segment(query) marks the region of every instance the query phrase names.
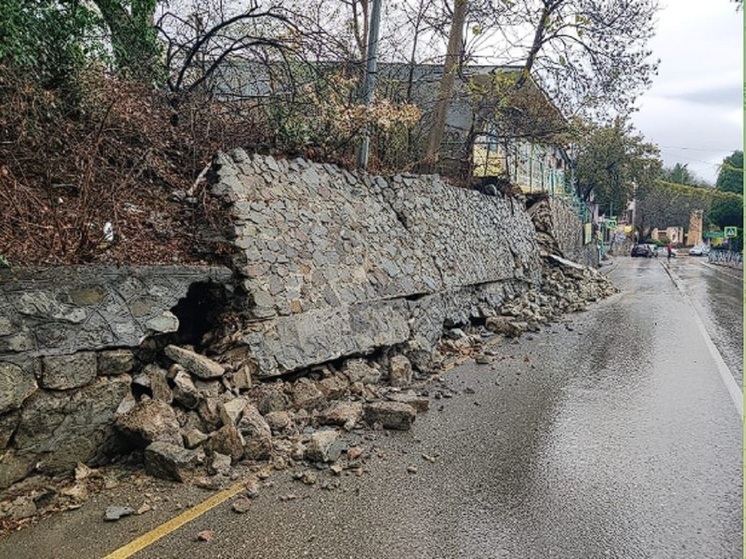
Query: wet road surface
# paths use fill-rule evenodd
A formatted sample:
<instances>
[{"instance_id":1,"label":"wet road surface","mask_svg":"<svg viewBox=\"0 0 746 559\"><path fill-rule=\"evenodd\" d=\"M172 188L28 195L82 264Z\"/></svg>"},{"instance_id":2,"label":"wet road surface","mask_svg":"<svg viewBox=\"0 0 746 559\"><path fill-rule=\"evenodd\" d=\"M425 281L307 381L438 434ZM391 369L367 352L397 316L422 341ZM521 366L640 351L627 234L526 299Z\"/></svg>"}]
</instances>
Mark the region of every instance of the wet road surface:
<instances>
[{"instance_id":1,"label":"wet road surface","mask_svg":"<svg viewBox=\"0 0 746 559\"><path fill-rule=\"evenodd\" d=\"M742 557L742 423L698 329L692 323L693 308L677 289L659 260L620 258L612 276L622 293L530 336L495 346L502 356L491 365L464 365L443 375L442 383L457 393L453 398L431 400L431 411L418 417L411 432L351 436L374 454L365 476L341 476L339 490L327 491L291 480L290 472L276 472L245 515L232 513L228 501L133 556L138 558L355 559L419 558L567 558L729 559ZM0 542L0 557L79 559L104 556L176 512L162 506L160 511L106 525L100 520L109 502L105 494L81 509L60 515ZM171 503L190 503L201 498L192 487L172 486ZM205 529L214 530L212 542L194 542L194 535ZM278 498L291 492L299 498L284 503ZM137 492L131 492L131 505L139 505Z\"/></svg>"}]
</instances>

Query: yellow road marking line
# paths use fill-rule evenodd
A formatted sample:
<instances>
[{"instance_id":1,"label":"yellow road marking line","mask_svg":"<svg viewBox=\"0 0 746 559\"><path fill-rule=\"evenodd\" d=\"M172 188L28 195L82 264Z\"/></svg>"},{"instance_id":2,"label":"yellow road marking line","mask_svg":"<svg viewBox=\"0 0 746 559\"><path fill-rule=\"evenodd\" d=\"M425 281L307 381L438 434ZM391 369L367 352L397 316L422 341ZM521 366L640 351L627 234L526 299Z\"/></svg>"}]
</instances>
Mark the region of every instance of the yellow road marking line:
<instances>
[{"instance_id":1,"label":"yellow road marking line","mask_svg":"<svg viewBox=\"0 0 746 559\"><path fill-rule=\"evenodd\" d=\"M247 481L242 481L216 494L167 522L146 533L124 546L107 555L102 559L125 559L129 557L205 513L244 490L245 490Z\"/></svg>"}]
</instances>

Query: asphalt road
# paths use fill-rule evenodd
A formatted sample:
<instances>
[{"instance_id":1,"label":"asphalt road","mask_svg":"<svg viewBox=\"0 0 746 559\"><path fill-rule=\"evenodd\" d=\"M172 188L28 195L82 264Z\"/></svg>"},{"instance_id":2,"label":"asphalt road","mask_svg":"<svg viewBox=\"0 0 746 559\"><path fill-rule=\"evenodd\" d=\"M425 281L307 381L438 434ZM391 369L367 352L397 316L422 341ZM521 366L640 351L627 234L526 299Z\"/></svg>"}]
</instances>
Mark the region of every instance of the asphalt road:
<instances>
[{"instance_id":1,"label":"asphalt road","mask_svg":"<svg viewBox=\"0 0 746 559\"><path fill-rule=\"evenodd\" d=\"M320 481L338 479L323 471L313 487L292 480L289 472L275 472L245 515L231 512L230 499L134 555L139 559L191 558L298 559L568 558L730 559L742 557L742 422L695 316L696 306L708 302L697 294L702 286L683 260L667 270L662 260L618 258L611 276L623 292L532 335L496 346L501 358L489 365L466 365L448 372L432 391L448 386L456 396L432 401L431 411L418 417L411 432L350 436L373 455L363 476L341 475L339 489L322 490ZM103 556L207 496L192 487L171 486L158 511L105 524L101 520L106 505L127 502L136 506L143 498L141 489L121 487L114 493L104 493L80 509L53 517L0 542L0 557L78 559ZM194 541L201 529L214 532L211 542ZM297 499L280 500L292 493Z\"/></svg>"}]
</instances>

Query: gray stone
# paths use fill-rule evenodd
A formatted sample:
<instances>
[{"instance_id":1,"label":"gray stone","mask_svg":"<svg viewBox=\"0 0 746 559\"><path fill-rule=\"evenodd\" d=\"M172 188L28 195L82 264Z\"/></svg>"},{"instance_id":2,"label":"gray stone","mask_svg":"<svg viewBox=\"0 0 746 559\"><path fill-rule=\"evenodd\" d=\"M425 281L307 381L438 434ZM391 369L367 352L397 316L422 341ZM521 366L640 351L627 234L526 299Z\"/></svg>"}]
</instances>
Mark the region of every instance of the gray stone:
<instances>
[{"instance_id":1,"label":"gray stone","mask_svg":"<svg viewBox=\"0 0 746 559\"><path fill-rule=\"evenodd\" d=\"M234 462L238 461L244 456L244 442L240 432L234 424L226 424L217 431L213 433L208 444L212 451L231 456Z\"/></svg>"},{"instance_id":2,"label":"gray stone","mask_svg":"<svg viewBox=\"0 0 746 559\"><path fill-rule=\"evenodd\" d=\"M165 311L158 315L148 320L145 324L146 329L157 334L161 334L177 332L179 328L179 320L171 311Z\"/></svg>"},{"instance_id":3,"label":"gray stone","mask_svg":"<svg viewBox=\"0 0 746 559\"><path fill-rule=\"evenodd\" d=\"M324 378L316 383L317 387L322 393L326 399L336 399L341 397L346 393L349 388L350 383L347 377L340 373L338 373L331 376Z\"/></svg>"},{"instance_id":4,"label":"gray stone","mask_svg":"<svg viewBox=\"0 0 746 559\"><path fill-rule=\"evenodd\" d=\"M289 428L292 424L292 420L289 413L286 411L277 411L275 412L271 412L265 415L264 418L273 433L281 432Z\"/></svg>"},{"instance_id":5,"label":"gray stone","mask_svg":"<svg viewBox=\"0 0 746 559\"><path fill-rule=\"evenodd\" d=\"M402 387L410 385L412 381L412 365L407 357L400 355L395 355L389 359L389 381L392 386L398 387Z\"/></svg>"},{"instance_id":6,"label":"gray stone","mask_svg":"<svg viewBox=\"0 0 746 559\"><path fill-rule=\"evenodd\" d=\"M324 394L319 389L314 382L304 377L297 380L292 386L292 394L293 404L298 408L309 410L314 409L324 402L325 398Z\"/></svg>"},{"instance_id":7,"label":"gray stone","mask_svg":"<svg viewBox=\"0 0 746 559\"><path fill-rule=\"evenodd\" d=\"M99 375L106 376L111 376L129 373L133 370L135 363L135 358L133 352L129 350L112 350L108 351L103 351L98 353L98 365L97 370Z\"/></svg>"},{"instance_id":8,"label":"gray stone","mask_svg":"<svg viewBox=\"0 0 746 559\"><path fill-rule=\"evenodd\" d=\"M78 462L87 462L110 434L110 430L115 411L130 389L131 378L126 374L115 377L101 377L79 390L68 392L56 392L38 391L25 402L14 438L14 445L20 451L36 456L34 460L42 462L41 470L50 473L64 473L72 470Z\"/></svg>"},{"instance_id":9,"label":"gray stone","mask_svg":"<svg viewBox=\"0 0 746 559\"><path fill-rule=\"evenodd\" d=\"M385 429L404 430L409 430L416 417L416 412L415 408L408 404L400 402L389 402L376 402L365 405L364 410L365 420L371 425L378 423L382 425Z\"/></svg>"},{"instance_id":10,"label":"gray stone","mask_svg":"<svg viewBox=\"0 0 746 559\"><path fill-rule=\"evenodd\" d=\"M31 517L37 514L38 512L37 506L32 498L25 496L20 496L13 501L10 511L10 516L11 520L16 521Z\"/></svg>"},{"instance_id":11,"label":"gray stone","mask_svg":"<svg viewBox=\"0 0 746 559\"><path fill-rule=\"evenodd\" d=\"M411 405L419 413L428 411L430 403L428 397L420 396L410 392L405 392L403 393L391 393L387 394L387 399L394 402L399 402Z\"/></svg>"},{"instance_id":12,"label":"gray stone","mask_svg":"<svg viewBox=\"0 0 746 559\"><path fill-rule=\"evenodd\" d=\"M272 448L272 444L271 429L254 405L247 405L243 411L243 415L238 425L239 430L244 439L244 453L246 458L252 460L259 460L267 458L271 454Z\"/></svg>"},{"instance_id":13,"label":"gray stone","mask_svg":"<svg viewBox=\"0 0 746 559\"><path fill-rule=\"evenodd\" d=\"M326 462L324 463L335 462L340 456L342 451L346 449L346 444L340 440L337 432L333 430L325 430L313 433L306 448L305 455L308 460L316 462Z\"/></svg>"},{"instance_id":14,"label":"gray stone","mask_svg":"<svg viewBox=\"0 0 746 559\"><path fill-rule=\"evenodd\" d=\"M47 356L42 358L42 371L41 384L44 388L56 390L66 390L83 386L91 382L97 376L97 360L95 352L80 352L71 355Z\"/></svg>"},{"instance_id":15,"label":"gray stone","mask_svg":"<svg viewBox=\"0 0 746 559\"><path fill-rule=\"evenodd\" d=\"M126 506L121 506L113 505L106 508L104 519L106 521L117 521L124 517L133 515L136 511L130 507Z\"/></svg>"},{"instance_id":16,"label":"gray stone","mask_svg":"<svg viewBox=\"0 0 746 559\"><path fill-rule=\"evenodd\" d=\"M225 373L225 369L220 365L214 361L204 356L183 348L173 345L169 345L164 349L164 353L171 359L182 366L192 374L202 379L212 379L222 377Z\"/></svg>"},{"instance_id":17,"label":"gray stone","mask_svg":"<svg viewBox=\"0 0 746 559\"><path fill-rule=\"evenodd\" d=\"M252 392L252 398L261 414L265 415L274 411L283 411L287 409L289 404L287 397L278 383L273 384L259 384Z\"/></svg>"},{"instance_id":18,"label":"gray stone","mask_svg":"<svg viewBox=\"0 0 746 559\"><path fill-rule=\"evenodd\" d=\"M173 394L167 380L167 371L164 369L154 364L150 364L145 367L144 372L148 377L150 381L150 388L152 392L153 399L160 400L168 404L171 404L173 400Z\"/></svg>"},{"instance_id":19,"label":"gray stone","mask_svg":"<svg viewBox=\"0 0 746 559\"><path fill-rule=\"evenodd\" d=\"M343 426L348 430L354 427L357 422L361 419L363 412L363 405L359 402L335 402L320 414L320 420L322 424Z\"/></svg>"},{"instance_id":20,"label":"gray stone","mask_svg":"<svg viewBox=\"0 0 746 559\"><path fill-rule=\"evenodd\" d=\"M163 441L157 441L146 447L144 454L145 471L150 475L157 478L182 482L187 481L193 473L198 462L198 454L194 451Z\"/></svg>"},{"instance_id":21,"label":"gray stone","mask_svg":"<svg viewBox=\"0 0 746 559\"><path fill-rule=\"evenodd\" d=\"M497 316L493 317L488 317L485 322L485 327L492 332L503 335L510 338L519 336L522 332L521 328L512 320L503 316Z\"/></svg>"},{"instance_id":22,"label":"gray stone","mask_svg":"<svg viewBox=\"0 0 746 559\"><path fill-rule=\"evenodd\" d=\"M32 372L28 371L14 364L5 362L0 362L0 414L19 408L26 399L37 390L37 385Z\"/></svg>"},{"instance_id":23,"label":"gray stone","mask_svg":"<svg viewBox=\"0 0 746 559\"><path fill-rule=\"evenodd\" d=\"M231 377L230 381L233 387L239 390L246 390L252 387L251 367L247 365L242 365Z\"/></svg>"},{"instance_id":24,"label":"gray stone","mask_svg":"<svg viewBox=\"0 0 746 559\"><path fill-rule=\"evenodd\" d=\"M202 399L201 395L188 373L182 369L177 371L173 379L174 386L172 390L173 396L176 402L188 409L193 409L197 407Z\"/></svg>"},{"instance_id":25,"label":"gray stone","mask_svg":"<svg viewBox=\"0 0 746 559\"><path fill-rule=\"evenodd\" d=\"M251 500L246 497L240 497L231 503L231 507L233 511L239 514L244 514L250 509L251 505Z\"/></svg>"},{"instance_id":26,"label":"gray stone","mask_svg":"<svg viewBox=\"0 0 746 559\"><path fill-rule=\"evenodd\" d=\"M197 408L197 411L205 426L210 430L215 430L222 426L222 422L219 411L220 400L216 397L208 397L201 400Z\"/></svg>"},{"instance_id":27,"label":"gray stone","mask_svg":"<svg viewBox=\"0 0 746 559\"><path fill-rule=\"evenodd\" d=\"M248 398L241 397L237 397L219 404L218 410L223 424L226 425L236 425L240 418L244 409L249 402Z\"/></svg>"},{"instance_id":28,"label":"gray stone","mask_svg":"<svg viewBox=\"0 0 746 559\"><path fill-rule=\"evenodd\" d=\"M0 490L6 489L11 485L27 477L33 469L37 458L31 454L19 455L12 451L6 451L0 460Z\"/></svg>"},{"instance_id":29,"label":"gray stone","mask_svg":"<svg viewBox=\"0 0 746 559\"><path fill-rule=\"evenodd\" d=\"M214 451L210 465L210 473L227 476L231 473L232 460L231 456Z\"/></svg>"},{"instance_id":30,"label":"gray stone","mask_svg":"<svg viewBox=\"0 0 746 559\"><path fill-rule=\"evenodd\" d=\"M20 419L20 410L16 410L5 414L0 415L0 451L4 450L7 446L13 435Z\"/></svg>"},{"instance_id":31,"label":"gray stone","mask_svg":"<svg viewBox=\"0 0 746 559\"><path fill-rule=\"evenodd\" d=\"M345 362L343 366L342 371L347 377L351 383L360 382L367 384L379 383L381 376L381 372L362 359L350 359Z\"/></svg>"},{"instance_id":32,"label":"gray stone","mask_svg":"<svg viewBox=\"0 0 746 559\"><path fill-rule=\"evenodd\" d=\"M139 402L132 410L116 418L114 425L119 431L130 439L134 444L143 447L157 441L163 441L178 446L182 446L182 438L180 432L180 427L174 410L163 401L151 399Z\"/></svg>"},{"instance_id":33,"label":"gray stone","mask_svg":"<svg viewBox=\"0 0 746 559\"><path fill-rule=\"evenodd\" d=\"M196 428L192 427L183 432L182 436L185 448L193 449L200 446L209 439L208 435Z\"/></svg>"}]
</instances>

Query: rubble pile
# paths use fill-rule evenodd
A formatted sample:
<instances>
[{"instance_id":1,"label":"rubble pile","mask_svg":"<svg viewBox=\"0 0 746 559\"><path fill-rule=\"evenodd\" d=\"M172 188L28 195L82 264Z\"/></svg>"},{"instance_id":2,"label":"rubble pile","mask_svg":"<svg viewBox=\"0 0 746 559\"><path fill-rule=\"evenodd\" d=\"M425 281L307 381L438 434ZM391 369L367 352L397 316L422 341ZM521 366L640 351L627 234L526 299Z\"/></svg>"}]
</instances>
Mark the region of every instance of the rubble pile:
<instances>
[{"instance_id":1,"label":"rubble pile","mask_svg":"<svg viewBox=\"0 0 746 559\"><path fill-rule=\"evenodd\" d=\"M218 362L188 349L171 345L163 350L171 363L167 369L152 363L133 378L133 386L140 386L140 397L127 399L118 410L114 427L132 451L141 451L146 472L155 477L183 482L200 475L230 475L231 467L244 460L269 462L291 468L300 462L335 464L347 450L338 437L338 432L369 427L406 430L410 428L419 410L427 410L427 398L406 389L412 381L412 368L405 356L396 355L386 359L387 367L360 359L348 359L337 369L330 365L316 368L291 380L278 379L253 385L247 382L242 363L233 365Z\"/></svg>"}]
</instances>

